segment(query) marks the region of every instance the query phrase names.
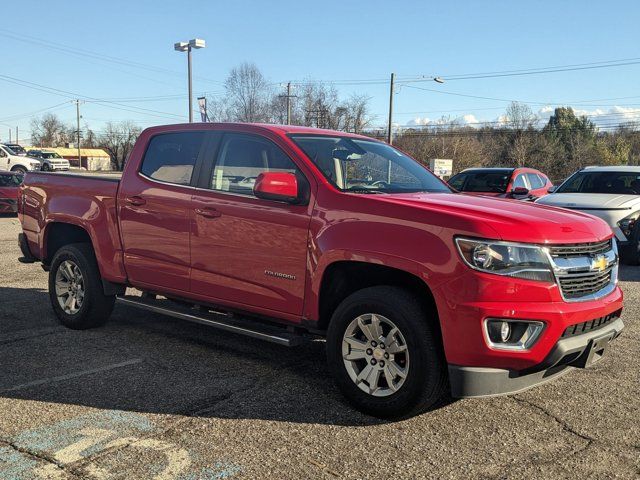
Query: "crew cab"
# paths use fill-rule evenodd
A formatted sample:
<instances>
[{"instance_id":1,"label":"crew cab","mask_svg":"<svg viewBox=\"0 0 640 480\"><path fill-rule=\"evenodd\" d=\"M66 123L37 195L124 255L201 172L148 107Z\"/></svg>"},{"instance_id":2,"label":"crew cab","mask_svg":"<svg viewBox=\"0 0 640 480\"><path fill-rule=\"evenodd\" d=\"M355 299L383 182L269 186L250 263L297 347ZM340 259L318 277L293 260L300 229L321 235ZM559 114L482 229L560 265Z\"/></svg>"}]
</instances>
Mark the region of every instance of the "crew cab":
<instances>
[{"instance_id":1,"label":"crew cab","mask_svg":"<svg viewBox=\"0 0 640 480\"><path fill-rule=\"evenodd\" d=\"M448 182L455 190L474 195L484 195L530 201L537 199L547 194L553 185L546 175L535 169L521 167L519 168L472 168L466 169L450 178Z\"/></svg>"},{"instance_id":2,"label":"crew cab","mask_svg":"<svg viewBox=\"0 0 640 480\"><path fill-rule=\"evenodd\" d=\"M10 171L14 172L25 173L28 171L40 170L41 166L41 162L34 158L31 158L27 156L18 155L5 145L0 144L0 171Z\"/></svg>"},{"instance_id":3,"label":"crew cab","mask_svg":"<svg viewBox=\"0 0 640 480\"><path fill-rule=\"evenodd\" d=\"M640 166L603 166L601 167L586 167L576 172L544 198L540 199L537 203L576 210L598 216L608 223L614 233L623 258L636 265L640 264L640 223L638 219L640 215Z\"/></svg>"},{"instance_id":4,"label":"crew cab","mask_svg":"<svg viewBox=\"0 0 640 480\"><path fill-rule=\"evenodd\" d=\"M109 318L115 301L284 345L296 345L316 336L326 337L327 362L340 390L359 410L381 417L405 417L435 406L444 396L471 397L517 392L599 360L622 329L623 295L617 284L618 261L615 238L605 222L590 215L523 202L457 193L412 158L384 143L363 136L313 128L251 124L192 124L152 127L142 132L130 155L121 179L28 173L19 201L21 262L39 261L49 273L49 295L53 310L63 324L75 330L98 326ZM125 287L137 288L142 295L126 294Z\"/></svg>"},{"instance_id":5,"label":"crew cab","mask_svg":"<svg viewBox=\"0 0 640 480\"><path fill-rule=\"evenodd\" d=\"M29 150L28 155L33 158L40 160L42 164L41 169L44 171L66 171L70 169L70 162L58 154L57 152L48 150Z\"/></svg>"},{"instance_id":6,"label":"crew cab","mask_svg":"<svg viewBox=\"0 0 640 480\"><path fill-rule=\"evenodd\" d=\"M23 181L23 176L21 173L7 172L0 172L0 214L13 213L13 214L17 213L17 203L19 188Z\"/></svg>"},{"instance_id":7,"label":"crew cab","mask_svg":"<svg viewBox=\"0 0 640 480\"><path fill-rule=\"evenodd\" d=\"M26 156L27 154L26 150L20 145L16 143L4 143L3 145L8 148L12 150L13 153L19 156Z\"/></svg>"}]
</instances>

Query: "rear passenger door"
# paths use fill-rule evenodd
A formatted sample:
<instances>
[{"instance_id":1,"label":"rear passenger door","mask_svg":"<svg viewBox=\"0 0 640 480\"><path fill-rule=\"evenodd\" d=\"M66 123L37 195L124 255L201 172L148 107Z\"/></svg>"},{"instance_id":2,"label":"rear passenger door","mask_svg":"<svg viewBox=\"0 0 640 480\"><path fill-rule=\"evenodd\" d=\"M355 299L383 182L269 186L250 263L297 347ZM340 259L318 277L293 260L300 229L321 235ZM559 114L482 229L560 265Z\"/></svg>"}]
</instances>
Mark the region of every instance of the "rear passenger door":
<instances>
[{"instance_id":1,"label":"rear passenger door","mask_svg":"<svg viewBox=\"0 0 640 480\"><path fill-rule=\"evenodd\" d=\"M254 197L253 190L256 178L261 172L280 171L296 173L302 186L310 184L290 157L277 144L263 136L241 133L225 133L218 147L216 158L209 169L203 167L201 179L194 194L191 246L192 255L191 287L192 293L212 303L242 306L267 313L271 311L300 315L302 311L305 285L308 231L310 219L310 207L306 205L295 205Z\"/></svg>"},{"instance_id":2,"label":"rear passenger door","mask_svg":"<svg viewBox=\"0 0 640 480\"><path fill-rule=\"evenodd\" d=\"M201 131L161 132L150 138L138 172L127 172L120 185L118 198L120 228L124 251L124 261L128 277L133 285L150 289L157 287L165 291L189 292L190 248L190 217L198 160L203 153L209 133Z\"/></svg>"}]
</instances>

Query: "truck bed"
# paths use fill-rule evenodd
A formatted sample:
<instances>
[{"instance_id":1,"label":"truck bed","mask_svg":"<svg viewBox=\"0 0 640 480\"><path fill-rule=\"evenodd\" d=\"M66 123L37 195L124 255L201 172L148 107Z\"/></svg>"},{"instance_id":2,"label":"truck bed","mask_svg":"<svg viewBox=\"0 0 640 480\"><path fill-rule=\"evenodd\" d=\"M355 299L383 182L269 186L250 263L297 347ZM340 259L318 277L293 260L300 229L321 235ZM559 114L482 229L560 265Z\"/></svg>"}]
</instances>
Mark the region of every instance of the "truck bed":
<instances>
[{"instance_id":1,"label":"truck bed","mask_svg":"<svg viewBox=\"0 0 640 480\"><path fill-rule=\"evenodd\" d=\"M104 266L103 273L106 279L120 280L124 271L122 264L121 247L117 219L117 196L120 179L117 175L95 175L64 173L46 173L34 172L26 174L21 193L21 200L19 204L19 213L28 245L33 256L41 260L47 261L47 231L57 223L76 225L88 233L92 241L99 264Z\"/></svg>"}]
</instances>

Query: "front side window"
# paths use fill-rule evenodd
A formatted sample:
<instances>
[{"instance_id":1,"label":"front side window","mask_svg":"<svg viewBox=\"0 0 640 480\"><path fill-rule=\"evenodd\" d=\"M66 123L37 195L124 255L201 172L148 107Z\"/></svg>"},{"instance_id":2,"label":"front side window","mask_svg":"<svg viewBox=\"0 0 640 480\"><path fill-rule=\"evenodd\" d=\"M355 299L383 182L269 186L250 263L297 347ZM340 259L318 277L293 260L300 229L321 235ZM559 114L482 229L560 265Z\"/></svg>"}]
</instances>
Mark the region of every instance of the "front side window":
<instances>
[{"instance_id":1,"label":"front side window","mask_svg":"<svg viewBox=\"0 0 640 480\"><path fill-rule=\"evenodd\" d=\"M180 132L155 135L150 141L141 166L141 173L149 178L160 181L180 185L190 185L198 156L205 136L205 132Z\"/></svg>"},{"instance_id":2,"label":"front side window","mask_svg":"<svg viewBox=\"0 0 640 480\"><path fill-rule=\"evenodd\" d=\"M390 146L379 142L347 137L311 135L291 135L292 139L304 152L334 186L343 191L359 193L451 192L451 190L434 175L411 158Z\"/></svg>"},{"instance_id":3,"label":"front side window","mask_svg":"<svg viewBox=\"0 0 640 480\"><path fill-rule=\"evenodd\" d=\"M214 190L247 195L253 195L253 187L258 176L264 172L280 172L297 173L297 168L293 162L280 148L270 141L256 136L240 134L226 134L223 140L210 182L210 188Z\"/></svg>"},{"instance_id":4,"label":"front side window","mask_svg":"<svg viewBox=\"0 0 640 480\"><path fill-rule=\"evenodd\" d=\"M557 189L555 193L580 193L603 194L623 194L636 195L640 194L640 173L607 171L605 172L598 172L580 171L571 177Z\"/></svg>"},{"instance_id":5,"label":"front side window","mask_svg":"<svg viewBox=\"0 0 640 480\"><path fill-rule=\"evenodd\" d=\"M58 153L54 152L44 152L46 153L42 153L41 157L47 159L58 159L62 158Z\"/></svg>"},{"instance_id":6,"label":"front side window","mask_svg":"<svg viewBox=\"0 0 640 480\"><path fill-rule=\"evenodd\" d=\"M520 187L527 188L527 186L525 180L525 175L523 174L518 174L514 180L512 188L516 188Z\"/></svg>"},{"instance_id":7,"label":"front side window","mask_svg":"<svg viewBox=\"0 0 640 480\"><path fill-rule=\"evenodd\" d=\"M532 189L539 189L543 187L544 187L545 183L538 174L532 173L528 173L527 176Z\"/></svg>"}]
</instances>

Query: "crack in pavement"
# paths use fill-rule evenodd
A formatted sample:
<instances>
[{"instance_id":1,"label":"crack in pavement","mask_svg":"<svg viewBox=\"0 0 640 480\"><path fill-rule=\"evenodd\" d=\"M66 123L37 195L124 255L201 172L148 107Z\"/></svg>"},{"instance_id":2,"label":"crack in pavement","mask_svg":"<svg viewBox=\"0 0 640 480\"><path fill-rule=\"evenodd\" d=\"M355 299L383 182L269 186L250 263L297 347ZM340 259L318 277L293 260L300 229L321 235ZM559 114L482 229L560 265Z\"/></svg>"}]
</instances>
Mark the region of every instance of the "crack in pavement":
<instances>
[{"instance_id":1,"label":"crack in pavement","mask_svg":"<svg viewBox=\"0 0 640 480\"><path fill-rule=\"evenodd\" d=\"M513 396L512 399L518 403L528 405L528 406L537 410L550 418L560 425L563 430L576 436L588 442L586 447L597 440L587 435L583 434L579 432L570 425L564 420L556 416L545 408L527 400Z\"/></svg>"},{"instance_id":2,"label":"crack in pavement","mask_svg":"<svg viewBox=\"0 0 640 480\"><path fill-rule=\"evenodd\" d=\"M42 461L50 465L52 465L56 468L75 478L82 478L73 471L66 468L65 464L64 464L49 456L44 454L21 447L10 441L0 438L0 444L8 447L20 453L28 456L36 460Z\"/></svg>"}]
</instances>

